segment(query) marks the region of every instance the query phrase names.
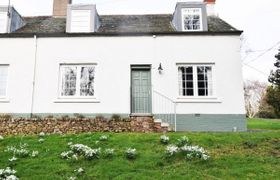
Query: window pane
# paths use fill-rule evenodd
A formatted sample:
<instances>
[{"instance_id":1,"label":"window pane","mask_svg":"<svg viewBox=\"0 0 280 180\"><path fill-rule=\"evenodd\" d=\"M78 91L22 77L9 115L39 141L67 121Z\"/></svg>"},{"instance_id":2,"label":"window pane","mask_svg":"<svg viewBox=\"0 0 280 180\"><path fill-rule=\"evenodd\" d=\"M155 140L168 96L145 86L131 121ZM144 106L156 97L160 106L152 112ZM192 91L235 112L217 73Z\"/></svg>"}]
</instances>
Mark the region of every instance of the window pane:
<instances>
[{"instance_id":1,"label":"window pane","mask_svg":"<svg viewBox=\"0 0 280 180\"><path fill-rule=\"evenodd\" d=\"M187 9L183 9L183 26L184 30L201 30L201 28L202 28L200 24L201 24L201 9L199 8L185 8Z\"/></svg>"},{"instance_id":2,"label":"window pane","mask_svg":"<svg viewBox=\"0 0 280 180\"><path fill-rule=\"evenodd\" d=\"M181 66L183 67L179 67L179 95L182 96L192 96L194 95L194 91L193 86L194 88L193 75L193 67L191 66Z\"/></svg>"},{"instance_id":3,"label":"window pane","mask_svg":"<svg viewBox=\"0 0 280 180\"><path fill-rule=\"evenodd\" d=\"M198 95L201 96L205 96L206 94L206 90L204 89L198 89Z\"/></svg>"},{"instance_id":4,"label":"window pane","mask_svg":"<svg viewBox=\"0 0 280 180\"><path fill-rule=\"evenodd\" d=\"M0 96L6 96L7 83L8 75L8 66L0 66Z\"/></svg>"},{"instance_id":5,"label":"window pane","mask_svg":"<svg viewBox=\"0 0 280 180\"><path fill-rule=\"evenodd\" d=\"M86 67L81 67L81 71L80 84L80 95L83 96L94 96L94 74L95 70L93 66L90 66Z\"/></svg>"},{"instance_id":6,"label":"window pane","mask_svg":"<svg viewBox=\"0 0 280 180\"><path fill-rule=\"evenodd\" d=\"M198 66L197 69L197 76L198 82L197 87L198 85L198 96L211 96L213 95L212 80L212 67L210 66Z\"/></svg>"},{"instance_id":7,"label":"window pane","mask_svg":"<svg viewBox=\"0 0 280 180\"><path fill-rule=\"evenodd\" d=\"M187 89L187 93L186 91L187 96L193 96L194 94L194 90L192 89Z\"/></svg>"},{"instance_id":8,"label":"window pane","mask_svg":"<svg viewBox=\"0 0 280 180\"><path fill-rule=\"evenodd\" d=\"M73 66L64 66L66 67L61 67L62 84L61 93L62 96L75 96L76 94L76 89L77 71L77 67Z\"/></svg>"}]
</instances>

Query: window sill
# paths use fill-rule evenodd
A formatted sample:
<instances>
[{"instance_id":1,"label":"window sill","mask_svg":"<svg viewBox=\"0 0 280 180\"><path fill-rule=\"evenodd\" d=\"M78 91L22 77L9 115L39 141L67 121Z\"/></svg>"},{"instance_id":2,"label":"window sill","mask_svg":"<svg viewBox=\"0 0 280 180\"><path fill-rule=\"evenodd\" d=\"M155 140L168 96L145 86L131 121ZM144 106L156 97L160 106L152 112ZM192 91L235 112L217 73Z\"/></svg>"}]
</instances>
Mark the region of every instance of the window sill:
<instances>
[{"instance_id":1,"label":"window sill","mask_svg":"<svg viewBox=\"0 0 280 180\"><path fill-rule=\"evenodd\" d=\"M176 103L222 103L222 102L219 98L213 97L179 97L176 99Z\"/></svg>"},{"instance_id":2,"label":"window sill","mask_svg":"<svg viewBox=\"0 0 280 180\"><path fill-rule=\"evenodd\" d=\"M7 98L0 98L0 103L9 103L11 101Z\"/></svg>"},{"instance_id":3,"label":"window sill","mask_svg":"<svg viewBox=\"0 0 280 180\"><path fill-rule=\"evenodd\" d=\"M97 99L93 98L88 99L82 98L65 98L61 99L58 99L54 100L54 103L99 103L101 102Z\"/></svg>"}]
</instances>

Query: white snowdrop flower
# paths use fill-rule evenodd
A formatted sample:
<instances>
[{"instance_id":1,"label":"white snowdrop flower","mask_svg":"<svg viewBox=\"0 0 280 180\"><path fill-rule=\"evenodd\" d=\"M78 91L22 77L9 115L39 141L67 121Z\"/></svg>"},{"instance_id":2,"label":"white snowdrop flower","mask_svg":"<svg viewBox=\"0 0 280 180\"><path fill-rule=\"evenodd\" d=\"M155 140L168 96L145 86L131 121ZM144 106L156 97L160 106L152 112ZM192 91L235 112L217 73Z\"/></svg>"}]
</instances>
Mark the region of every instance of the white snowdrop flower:
<instances>
[{"instance_id":1,"label":"white snowdrop flower","mask_svg":"<svg viewBox=\"0 0 280 180\"><path fill-rule=\"evenodd\" d=\"M165 135L160 136L160 139L161 143L166 144L169 142L169 137Z\"/></svg>"},{"instance_id":2,"label":"white snowdrop flower","mask_svg":"<svg viewBox=\"0 0 280 180\"><path fill-rule=\"evenodd\" d=\"M18 178L14 175L10 175L6 177L5 180L19 180L19 178Z\"/></svg>"},{"instance_id":3,"label":"white snowdrop flower","mask_svg":"<svg viewBox=\"0 0 280 180\"><path fill-rule=\"evenodd\" d=\"M18 159L14 156L8 160L11 162L16 161Z\"/></svg>"},{"instance_id":4,"label":"white snowdrop flower","mask_svg":"<svg viewBox=\"0 0 280 180\"><path fill-rule=\"evenodd\" d=\"M39 152L37 151L32 151L31 156L31 157L35 157L38 156Z\"/></svg>"},{"instance_id":5,"label":"white snowdrop flower","mask_svg":"<svg viewBox=\"0 0 280 180\"><path fill-rule=\"evenodd\" d=\"M76 180L78 178L74 177L70 177L69 180Z\"/></svg>"},{"instance_id":6,"label":"white snowdrop flower","mask_svg":"<svg viewBox=\"0 0 280 180\"><path fill-rule=\"evenodd\" d=\"M81 173L85 172L84 171L84 169L82 168L80 168L76 170L76 172Z\"/></svg>"},{"instance_id":7,"label":"white snowdrop flower","mask_svg":"<svg viewBox=\"0 0 280 180\"><path fill-rule=\"evenodd\" d=\"M4 137L0 135L0 141L5 139L4 138Z\"/></svg>"},{"instance_id":8,"label":"white snowdrop flower","mask_svg":"<svg viewBox=\"0 0 280 180\"><path fill-rule=\"evenodd\" d=\"M38 141L39 143L43 143L45 140L42 138L41 137Z\"/></svg>"},{"instance_id":9,"label":"white snowdrop flower","mask_svg":"<svg viewBox=\"0 0 280 180\"><path fill-rule=\"evenodd\" d=\"M44 137L45 135L45 133L44 132L40 132L39 135L39 137Z\"/></svg>"},{"instance_id":10,"label":"white snowdrop flower","mask_svg":"<svg viewBox=\"0 0 280 180\"><path fill-rule=\"evenodd\" d=\"M77 160L78 160L78 155L77 154L73 154L72 157L72 159Z\"/></svg>"},{"instance_id":11,"label":"white snowdrop flower","mask_svg":"<svg viewBox=\"0 0 280 180\"><path fill-rule=\"evenodd\" d=\"M99 139L100 141L104 141L108 140L108 136L106 135L102 135Z\"/></svg>"},{"instance_id":12,"label":"white snowdrop flower","mask_svg":"<svg viewBox=\"0 0 280 180\"><path fill-rule=\"evenodd\" d=\"M166 153L170 156L171 156L178 152L178 147L174 145L170 145L166 147Z\"/></svg>"}]
</instances>

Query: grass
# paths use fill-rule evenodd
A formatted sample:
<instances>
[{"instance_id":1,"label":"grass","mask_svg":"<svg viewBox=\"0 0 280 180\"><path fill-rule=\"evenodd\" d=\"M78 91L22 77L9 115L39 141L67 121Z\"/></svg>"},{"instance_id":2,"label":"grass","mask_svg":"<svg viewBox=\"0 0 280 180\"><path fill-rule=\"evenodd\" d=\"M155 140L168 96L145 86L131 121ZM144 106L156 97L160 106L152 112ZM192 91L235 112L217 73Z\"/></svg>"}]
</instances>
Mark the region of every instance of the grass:
<instances>
[{"instance_id":1,"label":"grass","mask_svg":"<svg viewBox=\"0 0 280 180\"><path fill-rule=\"evenodd\" d=\"M278 119L261 119L256 118L252 119L249 119L247 124L248 128L249 129L266 130L280 130L280 120Z\"/></svg>"},{"instance_id":2,"label":"grass","mask_svg":"<svg viewBox=\"0 0 280 180\"><path fill-rule=\"evenodd\" d=\"M91 133L75 135L51 135L45 137L45 142L39 144L37 136L15 137L7 137L0 142L0 169L11 165L17 171L16 175L22 180L51 179L67 179L75 174L74 170L82 167L86 172L77 179L276 179L280 177L280 130L255 133L172 133L166 134L171 138L171 143L175 143L177 139L185 135L189 137L193 144L199 145L205 148L211 156L211 159L207 161L199 160L188 161L181 157L176 157L168 159L164 158L164 153L165 145L160 144L159 139L161 134L123 133ZM67 143L69 142L85 144L93 148L101 147L103 149L108 148L112 148L116 149L116 155L110 159L102 158L90 161L82 159L77 161L71 160L65 160L60 158L60 153L64 151L68 150ZM4 151L7 146L18 145L21 141L29 145L28 150L39 150L39 156L34 158L29 157L25 158L20 158L16 161L12 163L7 160L13 156L12 154ZM138 155L135 160L127 160L124 156L123 151L128 147L132 147L137 149ZM266 130L268 126L256 125L258 120L249 120L249 128L260 129L264 127ZM103 134L109 135L109 140L96 143ZM269 120L264 121L270 125Z\"/></svg>"}]
</instances>

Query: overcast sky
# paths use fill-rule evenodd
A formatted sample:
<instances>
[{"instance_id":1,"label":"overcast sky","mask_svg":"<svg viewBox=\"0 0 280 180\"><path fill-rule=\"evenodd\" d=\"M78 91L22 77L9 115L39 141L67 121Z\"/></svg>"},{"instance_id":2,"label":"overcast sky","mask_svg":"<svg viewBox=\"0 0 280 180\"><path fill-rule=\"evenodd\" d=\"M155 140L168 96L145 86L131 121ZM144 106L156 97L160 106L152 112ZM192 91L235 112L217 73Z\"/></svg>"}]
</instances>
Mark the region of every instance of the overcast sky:
<instances>
[{"instance_id":1,"label":"overcast sky","mask_svg":"<svg viewBox=\"0 0 280 180\"><path fill-rule=\"evenodd\" d=\"M243 39L243 46L241 52L243 63L243 73L244 79L254 79L266 81L275 60L274 56L280 47L280 0L216 0L216 11L220 17L232 25L241 30L244 30ZM73 3L96 3L99 14L131 14L164 13L173 13L176 2L183 0L73 0ZM53 0L11 0L11 4L24 16L51 15ZM0 5L4 5L8 3L8 0L0 0ZM191 0L194 1L202 1L200 0Z\"/></svg>"}]
</instances>

